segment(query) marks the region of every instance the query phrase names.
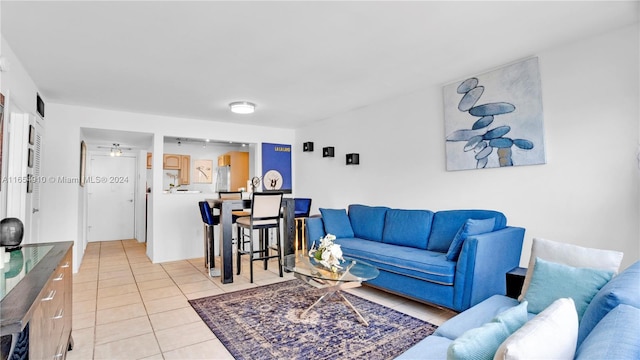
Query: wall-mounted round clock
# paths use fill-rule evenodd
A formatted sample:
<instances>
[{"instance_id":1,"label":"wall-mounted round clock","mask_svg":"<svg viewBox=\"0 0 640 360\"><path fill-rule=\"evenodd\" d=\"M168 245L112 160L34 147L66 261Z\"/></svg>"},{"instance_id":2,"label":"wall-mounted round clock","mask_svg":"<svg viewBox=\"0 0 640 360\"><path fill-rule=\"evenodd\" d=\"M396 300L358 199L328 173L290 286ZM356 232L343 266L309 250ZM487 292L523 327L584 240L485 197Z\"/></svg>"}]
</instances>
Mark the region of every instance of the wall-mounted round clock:
<instances>
[{"instance_id":1,"label":"wall-mounted round clock","mask_svg":"<svg viewBox=\"0 0 640 360\"><path fill-rule=\"evenodd\" d=\"M282 188L283 182L283 178L280 172L276 170L268 170L263 177L263 182L265 190L278 190Z\"/></svg>"}]
</instances>

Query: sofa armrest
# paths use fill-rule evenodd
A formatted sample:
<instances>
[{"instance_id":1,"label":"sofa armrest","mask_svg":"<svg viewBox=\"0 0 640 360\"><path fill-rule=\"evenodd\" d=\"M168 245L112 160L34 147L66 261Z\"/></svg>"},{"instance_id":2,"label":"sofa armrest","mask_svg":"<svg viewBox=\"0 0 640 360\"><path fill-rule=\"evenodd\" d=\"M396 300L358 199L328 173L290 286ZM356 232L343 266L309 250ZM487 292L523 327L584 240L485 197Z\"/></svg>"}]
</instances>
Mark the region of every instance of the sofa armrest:
<instances>
[{"instance_id":1,"label":"sofa armrest","mask_svg":"<svg viewBox=\"0 0 640 360\"><path fill-rule=\"evenodd\" d=\"M507 227L500 230L479 235L471 236L465 240L457 263L454 284L454 308L459 311L463 311L495 294L506 295L506 290L505 274L512 269L519 266L524 237L525 229L517 227Z\"/></svg>"},{"instance_id":2,"label":"sofa armrest","mask_svg":"<svg viewBox=\"0 0 640 360\"><path fill-rule=\"evenodd\" d=\"M306 228L306 236L307 242L308 251L315 240L317 243L319 239L323 238L326 234L325 235L324 225L322 217L310 217L305 220Z\"/></svg>"}]
</instances>

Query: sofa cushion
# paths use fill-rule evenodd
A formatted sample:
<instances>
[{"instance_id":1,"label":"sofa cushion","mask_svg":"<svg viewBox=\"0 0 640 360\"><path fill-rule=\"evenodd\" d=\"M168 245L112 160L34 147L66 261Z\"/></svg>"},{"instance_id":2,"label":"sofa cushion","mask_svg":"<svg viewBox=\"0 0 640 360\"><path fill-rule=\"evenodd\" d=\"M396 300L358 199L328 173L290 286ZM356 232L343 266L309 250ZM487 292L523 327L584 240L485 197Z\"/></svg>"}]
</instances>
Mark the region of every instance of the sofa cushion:
<instances>
[{"instance_id":1,"label":"sofa cushion","mask_svg":"<svg viewBox=\"0 0 640 360\"><path fill-rule=\"evenodd\" d=\"M638 341L638 334L640 334L640 309L629 305L621 304L608 313L602 319L594 328L578 348L575 355L575 360L590 359L640 359L640 341Z\"/></svg>"},{"instance_id":2,"label":"sofa cushion","mask_svg":"<svg viewBox=\"0 0 640 360\"><path fill-rule=\"evenodd\" d=\"M524 301L519 304L511 308L505 310L498 314L492 321L498 323L503 324L508 331L512 333L519 329L528 319L528 301Z\"/></svg>"},{"instance_id":3,"label":"sofa cushion","mask_svg":"<svg viewBox=\"0 0 640 360\"><path fill-rule=\"evenodd\" d=\"M452 340L441 336L431 335L422 340L394 359L397 360L405 360L428 359L447 359L447 350Z\"/></svg>"},{"instance_id":4,"label":"sofa cushion","mask_svg":"<svg viewBox=\"0 0 640 360\"><path fill-rule=\"evenodd\" d=\"M589 304L584 314L580 323L578 339L578 347L586 337L605 315L620 304L625 304L640 308L640 260L614 277L597 293Z\"/></svg>"},{"instance_id":5,"label":"sofa cushion","mask_svg":"<svg viewBox=\"0 0 640 360\"><path fill-rule=\"evenodd\" d=\"M463 245L467 237L481 234L493 231L495 223L495 218L481 220L469 219L462 225L454 237L453 241L451 243L446 255L447 260L453 261L457 261L459 255Z\"/></svg>"},{"instance_id":6,"label":"sofa cushion","mask_svg":"<svg viewBox=\"0 0 640 360\"><path fill-rule=\"evenodd\" d=\"M426 210L411 210L389 209L386 213L386 217L384 221L384 230L382 238L384 243L412 247L420 249L426 249L429 236L431 229L431 225L433 217L433 212Z\"/></svg>"},{"instance_id":7,"label":"sofa cushion","mask_svg":"<svg viewBox=\"0 0 640 360\"><path fill-rule=\"evenodd\" d=\"M522 300L524 294L525 294L530 283L536 257L546 260L567 265L574 267L591 268L607 270L613 271L617 273L624 253L616 251L588 248L575 245L537 238L534 238L533 241L529 263L522 290L519 300Z\"/></svg>"},{"instance_id":8,"label":"sofa cushion","mask_svg":"<svg viewBox=\"0 0 640 360\"><path fill-rule=\"evenodd\" d=\"M473 328L479 327L488 322L496 316L506 310L518 305L518 300L502 295L494 295L490 297L450 319L440 326L434 333L434 335L442 336L453 340L459 337L466 331Z\"/></svg>"},{"instance_id":9,"label":"sofa cushion","mask_svg":"<svg viewBox=\"0 0 640 360\"><path fill-rule=\"evenodd\" d=\"M452 342L449 346L447 355L447 359L481 359L492 360L501 343L510 335L520 328L528 319L527 308L527 301L502 312L491 321L477 328L470 329Z\"/></svg>"},{"instance_id":10,"label":"sofa cushion","mask_svg":"<svg viewBox=\"0 0 640 360\"><path fill-rule=\"evenodd\" d=\"M419 279L446 285L452 285L455 277L455 263L447 261L444 254L410 247L400 246L372 241L356 238L350 239L337 239L336 243L340 245L344 256L351 256L365 261L377 267L381 270L389 271Z\"/></svg>"},{"instance_id":11,"label":"sofa cushion","mask_svg":"<svg viewBox=\"0 0 640 360\"><path fill-rule=\"evenodd\" d=\"M435 212L431 232L427 246L427 250L436 251L445 253L447 252L454 237L462 225L469 219L484 219L495 218L494 230L498 230L506 227L506 217L500 212L489 210L448 210Z\"/></svg>"},{"instance_id":12,"label":"sofa cushion","mask_svg":"<svg viewBox=\"0 0 640 360\"><path fill-rule=\"evenodd\" d=\"M463 335L456 339L449 345L447 353L447 360L492 360L497 350L501 344L510 334L502 324L491 322L485 324L480 327L468 330Z\"/></svg>"},{"instance_id":13,"label":"sofa cushion","mask_svg":"<svg viewBox=\"0 0 640 360\"><path fill-rule=\"evenodd\" d=\"M388 209L387 207L374 207L354 204L349 206L348 214L355 238L356 237L369 240L382 241L383 234L383 230L385 223L385 215Z\"/></svg>"},{"instance_id":14,"label":"sofa cushion","mask_svg":"<svg viewBox=\"0 0 640 360\"><path fill-rule=\"evenodd\" d=\"M571 298L563 298L555 301L547 308L526 323L502 343L495 355L494 359L573 359L576 348L578 321L575 305Z\"/></svg>"},{"instance_id":15,"label":"sofa cushion","mask_svg":"<svg viewBox=\"0 0 640 360\"><path fill-rule=\"evenodd\" d=\"M354 238L354 233L350 221L345 209L333 209L319 208L322 215L325 231L328 234L332 234L336 236L336 238Z\"/></svg>"},{"instance_id":16,"label":"sofa cushion","mask_svg":"<svg viewBox=\"0 0 640 360\"><path fill-rule=\"evenodd\" d=\"M532 278L528 289L523 298L529 302L529 312L536 314L542 311L557 299L565 297L570 297L574 301L579 319L581 319L588 305L596 294L613 276L613 272L609 271L587 268L577 268L562 264L550 262L536 257Z\"/></svg>"}]
</instances>

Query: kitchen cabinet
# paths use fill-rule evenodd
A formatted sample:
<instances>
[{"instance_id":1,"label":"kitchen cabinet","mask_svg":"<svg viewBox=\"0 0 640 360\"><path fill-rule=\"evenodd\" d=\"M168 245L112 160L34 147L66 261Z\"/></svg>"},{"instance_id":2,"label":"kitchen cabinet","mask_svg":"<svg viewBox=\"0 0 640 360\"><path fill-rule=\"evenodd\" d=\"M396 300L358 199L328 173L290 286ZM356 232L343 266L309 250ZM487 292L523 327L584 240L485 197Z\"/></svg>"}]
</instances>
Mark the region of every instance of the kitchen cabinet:
<instances>
[{"instance_id":1,"label":"kitchen cabinet","mask_svg":"<svg viewBox=\"0 0 640 360\"><path fill-rule=\"evenodd\" d=\"M180 170L182 162L182 155L176 154L164 154L163 157L163 169L170 170Z\"/></svg>"},{"instance_id":2,"label":"kitchen cabinet","mask_svg":"<svg viewBox=\"0 0 640 360\"><path fill-rule=\"evenodd\" d=\"M147 155L147 169L152 169L152 153L148 152Z\"/></svg>"},{"instance_id":3,"label":"kitchen cabinet","mask_svg":"<svg viewBox=\"0 0 640 360\"><path fill-rule=\"evenodd\" d=\"M218 158L218 166L227 166L231 164L231 156L227 154L223 154L225 155L220 155Z\"/></svg>"},{"instance_id":4,"label":"kitchen cabinet","mask_svg":"<svg viewBox=\"0 0 640 360\"><path fill-rule=\"evenodd\" d=\"M3 344L6 338L14 338L18 343L15 348L15 353L8 358L19 358L25 355L24 349L28 349L29 359L65 359L67 350L74 345L71 337L72 325L72 251L73 242L59 242L22 245L21 249L12 251L10 261L5 266L10 266L10 270L16 268L16 272L8 271L14 276L3 278L4 283L0 308L0 332Z\"/></svg>"},{"instance_id":5,"label":"kitchen cabinet","mask_svg":"<svg viewBox=\"0 0 640 360\"><path fill-rule=\"evenodd\" d=\"M231 168L230 175L230 191L237 191L241 188L247 188L247 182L249 179L249 152L231 151L222 156L229 156L229 164Z\"/></svg>"},{"instance_id":6,"label":"kitchen cabinet","mask_svg":"<svg viewBox=\"0 0 640 360\"><path fill-rule=\"evenodd\" d=\"M190 156L188 155L181 155L181 162L179 174L179 183L182 185L186 185L190 184Z\"/></svg>"}]
</instances>

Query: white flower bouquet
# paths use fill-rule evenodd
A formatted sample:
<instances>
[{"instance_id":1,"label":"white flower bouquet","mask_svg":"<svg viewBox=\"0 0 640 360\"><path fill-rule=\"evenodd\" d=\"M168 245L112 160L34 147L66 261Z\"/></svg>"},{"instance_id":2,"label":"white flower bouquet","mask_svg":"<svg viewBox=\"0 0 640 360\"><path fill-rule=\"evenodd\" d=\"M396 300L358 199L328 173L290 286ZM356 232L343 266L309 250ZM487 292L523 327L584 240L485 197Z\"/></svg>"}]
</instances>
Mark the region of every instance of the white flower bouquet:
<instances>
[{"instance_id":1,"label":"white flower bouquet","mask_svg":"<svg viewBox=\"0 0 640 360\"><path fill-rule=\"evenodd\" d=\"M320 238L320 245L316 248L316 243L314 242L308 255L313 258L334 273L341 269L340 263L344 260L342 251L340 245L334 242L336 238L333 234L327 234L324 238Z\"/></svg>"}]
</instances>

